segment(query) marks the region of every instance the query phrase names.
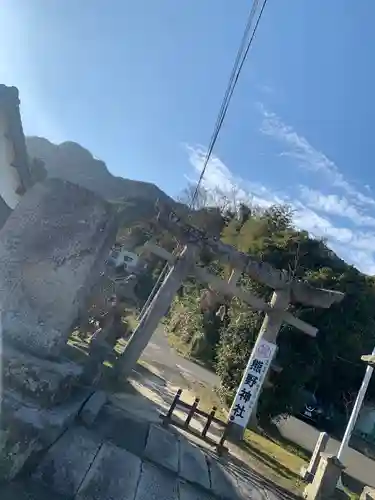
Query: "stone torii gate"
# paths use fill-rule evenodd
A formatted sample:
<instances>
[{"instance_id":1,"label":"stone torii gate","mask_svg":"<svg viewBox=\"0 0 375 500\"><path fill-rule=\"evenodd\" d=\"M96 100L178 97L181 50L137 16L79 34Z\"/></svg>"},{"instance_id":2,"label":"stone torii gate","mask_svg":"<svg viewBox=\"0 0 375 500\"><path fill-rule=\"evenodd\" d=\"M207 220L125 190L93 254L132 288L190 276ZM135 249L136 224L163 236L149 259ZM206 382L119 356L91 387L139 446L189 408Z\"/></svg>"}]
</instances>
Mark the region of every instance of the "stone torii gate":
<instances>
[{"instance_id":1,"label":"stone torii gate","mask_svg":"<svg viewBox=\"0 0 375 500\"><path fill-rule=\"evenodd\" d=\"M237 297L243 301L252 309L266 313L254 350L262 342L270 346L273 355L276 349L277 336L283 321L310 336L315 337L318 329L292 315L288 310L289 304L295 302L312 307L329 308L332 304L340 302L344 295L340 292L315 288L303 281L291 278L286 271L276 269L271 266L237 250L233 247L207 235L202 231L186 223L171 211L168 215L160 211L159 222L162 227L172 232L184 246L177 256L150 242L145 245L145 249L165 260L170 265L170 269L161 286L141 318L138 326L134 332L119 362L119 368L123 374L129 375L160 321L165 316L175 295L186 278L192 275L199 281L225 297ZM196 255L203 248L223 263L229 264L233 270L231 279L227 282L196 264ZM271 287L274 291L269 304L242 287L235 285L242 272L256 281ZM242 436L242 430L233 422L231 435ZM259 386L263 385L267 373L264 373Z\"/></svg>"}]
</instances>

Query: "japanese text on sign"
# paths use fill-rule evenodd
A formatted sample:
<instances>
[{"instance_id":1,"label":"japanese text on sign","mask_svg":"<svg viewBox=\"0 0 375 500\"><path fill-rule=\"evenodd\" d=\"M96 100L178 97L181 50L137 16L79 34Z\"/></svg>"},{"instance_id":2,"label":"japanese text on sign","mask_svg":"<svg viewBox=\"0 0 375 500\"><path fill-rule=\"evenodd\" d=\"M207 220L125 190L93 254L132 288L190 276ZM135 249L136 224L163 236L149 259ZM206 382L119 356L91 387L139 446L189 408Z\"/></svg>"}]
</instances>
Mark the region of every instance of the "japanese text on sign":
<instances>
[{"instance_id":1,"label":"japanese text on sign","mask_svg":"<svg viewBox=\"0 0 375 500\"><path fill-rule=\"evenodd\" d=\"M246 427L258 397L270 365L277 347L276 345L265 340L261 340L255 345L245 370L230 411L230 421L236 423L242 427Z\"/></svg>"}]
</instances>

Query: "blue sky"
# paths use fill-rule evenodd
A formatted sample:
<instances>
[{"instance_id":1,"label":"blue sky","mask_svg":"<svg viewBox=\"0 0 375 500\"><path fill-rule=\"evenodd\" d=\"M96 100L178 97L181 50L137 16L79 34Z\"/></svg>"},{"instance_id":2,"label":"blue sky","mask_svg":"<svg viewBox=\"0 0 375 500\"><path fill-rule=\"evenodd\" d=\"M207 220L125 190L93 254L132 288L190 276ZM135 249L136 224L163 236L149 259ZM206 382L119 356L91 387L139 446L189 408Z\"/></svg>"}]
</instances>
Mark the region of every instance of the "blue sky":
<instances>
[{"instance_id":1,"label":"blue sky","mask_svg":"<svg viewBox=\"0 0 375 500\"><path fill-rule=\"evenodd\" d=\"M24 127L27 134L44 136L55 142L75 140L105 162L113 174L154 182L172 196L179 193L189 179L197 175L209 140L250 6L251 1L205 0L0 0L0 82L20 88ZM375 2L371 0L286 0L269 0L247 63L237 88L205 178L205 186L230 192L234 185L241 195L262 204L285 200L294 207L296 224L317 236L324 236L338 254L364 271L375 274L375 172L372 166L375 158L372 136L375 113L373 55L375 47Z\"/></svg>"}]
</instances>

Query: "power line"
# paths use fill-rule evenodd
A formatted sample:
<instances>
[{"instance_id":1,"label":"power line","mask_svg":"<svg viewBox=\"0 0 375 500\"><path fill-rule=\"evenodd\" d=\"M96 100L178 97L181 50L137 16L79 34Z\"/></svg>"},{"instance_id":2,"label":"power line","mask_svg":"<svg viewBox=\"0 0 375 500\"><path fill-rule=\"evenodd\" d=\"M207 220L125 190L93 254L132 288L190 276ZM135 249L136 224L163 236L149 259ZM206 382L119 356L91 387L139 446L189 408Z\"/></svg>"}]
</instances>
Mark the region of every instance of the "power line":
<instances>
[{"instance_id":1,"label":"power line","mask_svg":"<svg viewBox=\"0 0 375 500\"><path fill-rule=\"evenodd\" d=\"M210 141L201 175L197 184L195 192L192 199L191 205L193 205L198 191L198 189L211 154L216 140L215 134L220 130L222 117L225 111L225 108L236 73L245 47L246 41L248 37L255 13L259 3L259 0L254 0L248 18L242 38L237 53L229 79L225 94L221 105Z\"/></svg>"},{"instance_id":2,"label":"power line","mask_svg":"<svg viewBox=\"0 0 375 500\"><path fill-rule=\"evenodd\" d=\"M202 169L190 206L192 209L199 190L199 189L214 147L216 142L224 120L234 91L244 64L246 60L260 22L267 0L263 0L262 5L246 47L245 49L246 40L249 34L259 2L259 0L254 0L251 10L249 14L245 29L236 57L225 94L215 125L214 131L211 138Z\"/></svg>"},{"instance_id":3,"label":"power line","mask_svg":"<svg viewBox=\"0 0 375 500\"><path fill-rule=\"evenodd\" d=\"M253 41L261 18L266 4L268 0L264 0L249 39L249 35L260 0L254 0L251 8L242 38L236 56L221 106L217 118L214 129L205 158L201 173L191 200L189 206L190 210L194 208L194 204L196 200L202 180L211 156L228 109L231 99L242 69ZM161 272L148 298L141 311L140 316L146 310L160 285L162 279L166 274L169 267L166 263ZM245 40L248 40L247 45Z\"/></svg>"}]
</instances>

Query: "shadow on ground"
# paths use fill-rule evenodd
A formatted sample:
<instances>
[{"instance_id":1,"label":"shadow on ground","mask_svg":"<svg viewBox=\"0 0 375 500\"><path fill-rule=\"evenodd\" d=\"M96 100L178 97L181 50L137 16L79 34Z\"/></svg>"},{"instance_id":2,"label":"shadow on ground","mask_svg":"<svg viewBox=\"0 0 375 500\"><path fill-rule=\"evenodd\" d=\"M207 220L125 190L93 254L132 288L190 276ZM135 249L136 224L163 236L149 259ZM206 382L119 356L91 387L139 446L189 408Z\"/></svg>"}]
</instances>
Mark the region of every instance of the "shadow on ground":
<instances>
[{"instance_id":1,"label":"shadow on ground","mask_svg":"<svg viewBox=\"0 0 375 500\"><path fill-rule=\"evenodd\" d=\"M147 421L158 423L162 414L166 414L173 400L177 388L185 389L196 394L205 387L203 383L191 381L191 377L185 377L182 371L176 366L172 367L153 361L151 365L140 362L127 380L114 376L114 371L110 365L105 367L103 377L100 383L100 388L106 391L110 396L110 400L116 407ZM218 461L241 481L248 481L273 492L281 498L291 498L295 499L299 497L256 472L247 464L239 458L229 454L220 458L213 448L209 448L203 441L199 442L195 432L194 443L204 448L206 452ZM250 443L242 442L239 447L245 452L267 467L277 475L293 482L297 485L296 490L301 490L302 482L300 476L280 462L276 458L266 454ZM275 425L262 431L264 436L292 453L296 453L308 461L311 453L284 438L279 432ZM79 363L84 363L89 353L89 342L73 335L69 341L67 353L68 357ZM360 494L364 485L349 475L343 474L343 484L355 493ZM218 441L220 434L219 429L212 429L211 438ZM176 417L181 425L186 417L186 412L181 411ZM343 493L338 492L337 498L350 498ZM120 343L118 354L124 349L126 343ZM201 429L204 424L203 419L197 421ZM213 393L212 389L206 392Z\"/></svg>"}]
</instances>

